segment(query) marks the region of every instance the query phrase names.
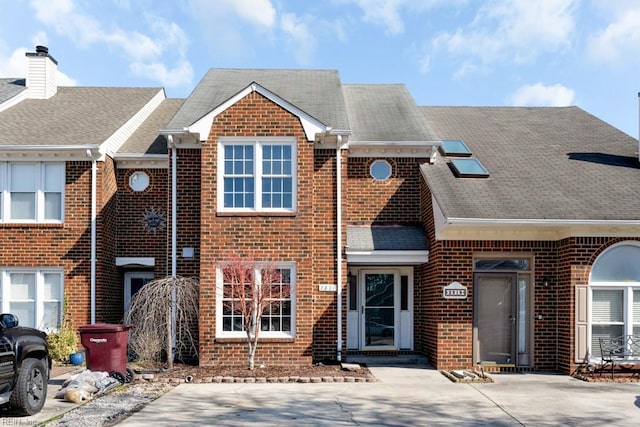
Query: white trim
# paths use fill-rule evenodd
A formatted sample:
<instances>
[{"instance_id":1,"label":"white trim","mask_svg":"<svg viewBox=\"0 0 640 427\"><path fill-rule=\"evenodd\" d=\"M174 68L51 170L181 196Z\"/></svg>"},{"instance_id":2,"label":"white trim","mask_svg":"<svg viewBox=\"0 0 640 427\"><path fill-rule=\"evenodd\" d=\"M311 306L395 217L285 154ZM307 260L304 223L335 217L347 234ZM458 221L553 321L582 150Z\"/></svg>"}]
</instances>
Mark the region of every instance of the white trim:
<instances>
[{"instance_id":1,"label":"white trim","mask_svg":"<svg viewBox=\"0 0 640 427\"><path fill-rule=\"evenodd\" d=\"M355 251L347 249L346 252L348 264L353 265L357 264L380 265L417 265L427 263L429 258L429 250L401 250Z\"/></svg>"},{"instance_id":2,"label":"white trim","mask_svg":"<svg viewBox=\"0 0 640 427\"><path fill-rule=\"evenodd\" d=\"M140 266L155 267L155 257L116 257L115 262L115 266Z\"/></svg>"},{"instance_id":3,"label":"white trim","mask_svg":"<svg viewBox=\"0 0 640 427\"><path fill-rule=\"evenodd\" d=\"M2 267L0 270L0 294L1 298L0 309L4 312L11 312L11 302L32 302L34 309L34 324L28 323L23 319L19 319L21 326L30 326L40 329L58 329L46 327L43 323L45 310L44 305L45 301L44 296L44 274L54 274L59 275L60 279L59 300L47 300L46 302L54 301L59 302L58 320L62 320L62 307L64 299L64 285L65 277L63 268L49 267L35 268L11 267ZM10 274L14 273L21 274L31 274L35 275L35 294L33 299L27 300L21 300L11 299L11 287Z\"/></svg>"},{"instance_id":4,"label":"white trim","mask_svg":"<svg viewBox=\"0 0 640 427\"><path fill-rule=\"evenodd\" d=\"M12 107L18 104L22 101L26 99L28 99L28 91L26 87L25 88L25 89L19 92L13 97L0 104L0 112Z\"/></svg>"},{"instance_id":5,"label":"white trim","mask_svg":"<svg viewBox=\"0 0 640 427\"><path fill-rule=\"evenodd\" d=\"M129 271L124 274L124 312L126 313L130 305L131 301L131 279L136 278L153 280L155 276L153 272L147 271Z\"/></svg>"},{"instance_id":6,"label":"white trim","mask_svg":"<svg viewBox=\"0 0 640 427\"><path fill-rule=\"evenodd\" d=\"M289 269L291 278L290 289L291 317L290 321L291 333L281 332L260 331L260 338L279 338L290 339L296 337L296 328L297 282L296 264L292 262L275 262L274 267L280 269ZM246 331L224 331L223 328L223 282L222 265L216 268L216 329L215 333L216 338L247 338ZM259 272L255 271L255 278L259 277ZM259 268L259 263L257 263L257 268Z\"/></svg>"},{"instance_id":7,"label":"white trim","mask_svg":"<svg viewBox=\"0 0 640 427\"><path fill-rule=\"evenodd\" d=\"M140 155L136 154L114 154L113 158L116 163L116 167L119 169L136 169L140 168L149 169L167 169L169 165L169 155L167 154Z\"/></svg>"},{"instance_id":8,"label":"white trim","mask_svg":"<svg viewBox=\"0 0 640 427\"><path fill-rule=\"evenodd\" d=\"M432 158L435 148L441 145L441 141L355 141L351 140L349 143L349 150L348 157L353 158L364 157L373 158L377 157L400 158Z\"/></svg>"},{"instance_id":9,"label":"white trim","mask_svg":"<svg viewBox=\"0 0 640 427\"><path fill-rule=\"evenodd\" d=\"M154 96L123 125L107 138L100 146L100 154L108 154L112 157L118 150L140 126L155 110L162 102L166 98L164 89L160 89Z\"/></svg>"},{"instance_id":10,"label":"white trim","mask_svg":"<svg viewBox=\"0 0 640 427\"><path fill-rule=\"evenodd\" d=\"M254 82L246 87L204 116L192 124L187 128L188 132L197 135L200 141L207 141L214 119L229 108L251 93L256 92L258 93L299 118L305 132L306 137L308 141L314 141L316 134L322 132L326 129L325 125L302 110L260 85Z\"/></svg>"},{"instance_id":11,"label":"white trim","mask_svg":"<svg viewBox=\"0 0 640 427\"><path fill-rule=\"evenodd\" d=\"M297 186L298 172L297 153L298 147L297 140L293 137L254 137L250 138L242 137L224 137L219 139L217 147L218 151L217 186L217 212L224 212L235 213L274 212L293 213L297 211ZM291 147L292 208L264 208L262 205L262 159L263 147L269 145L287 145ZM225 175L224 166L225 161L224 154L224 147L235 145L251 145L254 149L253 165L252 176L254 180L254 208L228 208L224 206L224 179Z\"/></svg>"},{"instance_id":12,"label":"white trim","mask_svg":"<svg viewBox=\"0 0 640 427\"><path fill-rule=\"evenodd\" d=\"M51 145L42 146L36 145L25 146L12 145L0 146L0 159L7 161L87 161L87 151L98 152L98 146L79 145L75 146Z\"/></svg>"}]
</instances>

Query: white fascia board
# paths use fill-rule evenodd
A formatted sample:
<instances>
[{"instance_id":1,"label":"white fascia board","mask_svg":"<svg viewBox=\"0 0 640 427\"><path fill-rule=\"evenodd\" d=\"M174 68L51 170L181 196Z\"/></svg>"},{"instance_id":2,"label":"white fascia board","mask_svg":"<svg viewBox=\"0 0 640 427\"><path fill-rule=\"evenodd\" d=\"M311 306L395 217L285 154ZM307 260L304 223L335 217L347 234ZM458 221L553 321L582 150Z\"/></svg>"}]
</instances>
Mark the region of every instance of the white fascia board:
<instances>
[{"instance_id":1,"label":"white fascia board","mask_svg":"<svg viewBox=\"0 0 640 427\"><path fill-rule=\"evenodd\" d=\"M135 169L139 168L156 169L164 169L168 168L169 162L168 154L141 155L139 154L118 154L113 157L116 163L117 168L122 169Z\"/></svg>"},{"instance_id":2,"label":"white fascia board","mask_svg":"<svg viewBox=\"0 0 640 427\"><path fill-rule=\"evenodd\" d=\"M260 94L296 116L300 119L308 141L314 141L316 133L320 133L328 129L325 125L287 101L256 83L253 83L248 86L201 118L187 128L190 133L199 135L200 141L205 141L208 137L214 118L235 104L250 93L255 92Z\"/></svg>"},{"instance_id":3,"label":"white fascia board","mask_svg":"<svg viewBox=\"0 0 640 427\"><path fill-rule=\"evenodd\" d=\"M408 158L413 157L432 158L435 148L441 145L442 141L355 141L351 140L349 146L349 157L385 157Z\"/></svg>"},{"instance_id":4,"label":"white fascia board","mask_svg":"<svg viewBox=\"0 0 640 427\"><path fill-rule=\"evenodd\" d=\"M144 106L139 110L123 125L101 144L101 154L109 154L112 158L120 148L145 120L150 116L166 97L164 89L160 89L156 95Z\"/></svg>"},{"instance_id":5,"label":"white fascia board","mask_svg":"<svg viewBox=\"0 0 640 427\"><path fill-rule=\"evenodd\" d=\"M571 220L549 219L491 219L469 218L447 218L439 219L434 209L434 217L436 228L436 239L441 240L489 240L556 241L571 237L640 237L640 221L630 220Z\"/></svg>"},{"instance_id":6,"label":"white fascia board","mask_svg":"<svg viewBox=\"0 0 640 427\"><path fill-rule=\"evenodd\" d=\"M346 249L347 261L350 264L364 264L371 265L375 264L380 265L418 265L428 262L429 250L399 250L357 251Z\"/></svg>"},{"instance_id":7,"label":"white fascia board","mask_svg":"<svg viewBox=\"0 0 640 427\"><path fill-rule=\"evenodd\" d=\"M22 100L27 99L27 94L28 90L25 89L20 92L13 97L0 104L0 111L2 111L16 105L22 101Z\"/></svg>"},{"instance_id":8,"label":"white fascia board","mask_svg":"<svg viewBox=\"0 0 640 427\"><path fill-rule=\"evenodd\" d=\"M11 161L72 161L91 160L91 158L99 156L99 147L90 145L80 145L76 146L70 145L52 145L38 146L34 145L28 146L12 145L10 146L0 146L0 160Z\"/></svg>"}]
</instances>

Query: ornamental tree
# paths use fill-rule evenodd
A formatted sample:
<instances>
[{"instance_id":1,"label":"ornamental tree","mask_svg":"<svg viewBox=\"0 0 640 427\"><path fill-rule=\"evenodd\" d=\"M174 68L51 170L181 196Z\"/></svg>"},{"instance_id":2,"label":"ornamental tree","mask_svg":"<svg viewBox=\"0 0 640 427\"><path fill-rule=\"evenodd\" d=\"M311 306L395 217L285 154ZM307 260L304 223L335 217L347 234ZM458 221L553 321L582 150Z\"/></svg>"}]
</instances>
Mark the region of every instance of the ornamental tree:
<instances>
[{"instance_id":1,"label":"ornamental tree","mask_svg":"<svg viewBox=\"0 0 640 427\"><path fill-rule=\"evenodd\" d=\"M226 261L221 263L223 280L222 293L223 311L232 318L231 330L241 330L245 332L247 343L248 369L252 371L255 367L255 356L260 336L263 314L277 310L290 295L290 287L282 282L282 272L271 262L259 262L250 257L242 257L238 255L233 255Z\"/></svg>"}]
</instances>

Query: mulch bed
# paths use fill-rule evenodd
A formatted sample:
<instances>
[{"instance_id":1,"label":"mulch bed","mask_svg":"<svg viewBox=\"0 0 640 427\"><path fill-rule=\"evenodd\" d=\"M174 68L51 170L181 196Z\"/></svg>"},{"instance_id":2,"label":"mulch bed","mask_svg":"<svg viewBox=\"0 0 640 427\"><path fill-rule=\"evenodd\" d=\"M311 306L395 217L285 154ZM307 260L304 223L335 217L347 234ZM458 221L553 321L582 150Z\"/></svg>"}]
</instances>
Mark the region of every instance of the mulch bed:
<instances>
[{"instance_id":1,"label":"mulch bed","mask_svg":"<svg viewBox=\"0 0 640 427\"><path fill-rule=\"evenodd\" d=\"M377 381L368 369L364 367L354 371L342 369L340 364L295 365L256 367L253 371L243 366L194 366L175 364L172 370L138 367L131 363L129 367L136 373L133 380L143 380L153 382L186 383L190 382L197 383L286 383L297 382L306 383L329 382L373 382Z\"/></svg>"}]
</instances>

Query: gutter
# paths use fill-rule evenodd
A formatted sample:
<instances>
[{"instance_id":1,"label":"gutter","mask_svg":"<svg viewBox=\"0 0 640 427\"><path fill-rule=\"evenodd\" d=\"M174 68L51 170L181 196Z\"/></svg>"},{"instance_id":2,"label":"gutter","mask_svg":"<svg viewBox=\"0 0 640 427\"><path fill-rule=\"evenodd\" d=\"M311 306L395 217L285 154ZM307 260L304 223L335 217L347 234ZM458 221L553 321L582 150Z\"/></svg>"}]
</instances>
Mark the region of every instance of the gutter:
<instances>
[{"instance_id":1,"label":"gutter","mask_svg":"<svg viewBox=\"0 0 640 427\"><path fill-rule=\"evenodd\" d=\"M561 226L579 226L583 225L592 226L636 226L640 225L640 220L583 220L543 219L510 219L488 218L446 218L445 224L450 225L471 226L486 225L490 225L494 226L499 225L507 226L520 225Z\"/></svg>"}]
</instances>

